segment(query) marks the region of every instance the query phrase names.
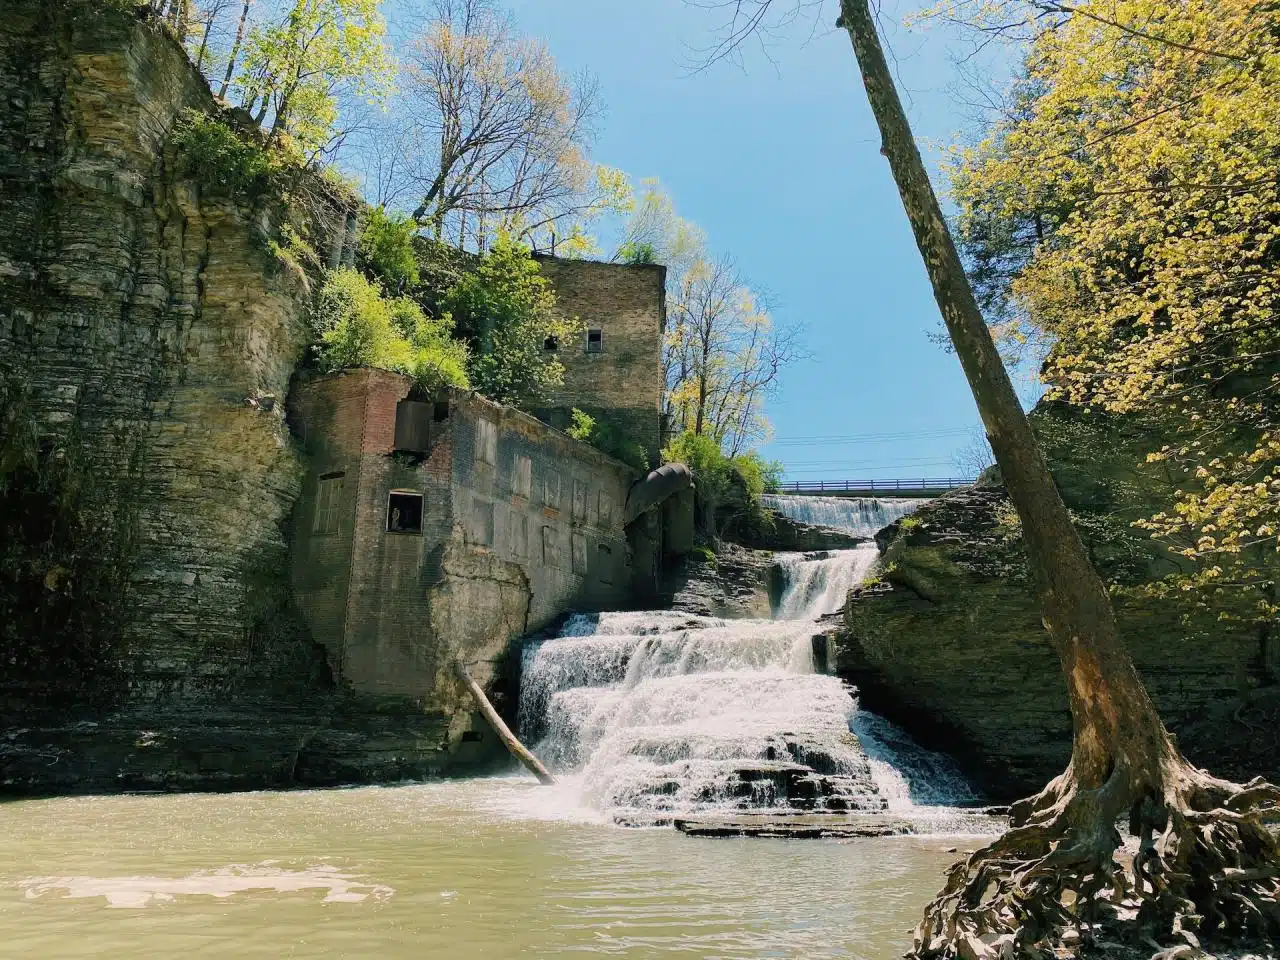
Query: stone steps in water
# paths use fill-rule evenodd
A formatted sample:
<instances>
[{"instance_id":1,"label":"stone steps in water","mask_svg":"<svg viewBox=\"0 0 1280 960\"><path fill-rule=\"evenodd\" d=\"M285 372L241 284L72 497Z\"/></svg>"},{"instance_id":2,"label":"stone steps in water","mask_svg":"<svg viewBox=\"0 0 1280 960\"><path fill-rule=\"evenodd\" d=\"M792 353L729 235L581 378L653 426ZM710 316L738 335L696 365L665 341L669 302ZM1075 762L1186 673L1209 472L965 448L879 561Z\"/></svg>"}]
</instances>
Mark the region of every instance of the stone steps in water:
<instances>
[{"instance_id":1,"label":"stone steps in water","mask_svg":"<svg viewBox=\"0 0 1280 960\"><path fill-rule=\"evenodd\" d=\"M691 836L714 838L743 837L796 839L839 839L928 834L997 834L1007 826L1004 818L980 810L950 813L945 820L892 813L773 813L747 813L739 815L701 814L695 816L674 818L670 823L679 831Z\"/></svg>"}]
</instances>

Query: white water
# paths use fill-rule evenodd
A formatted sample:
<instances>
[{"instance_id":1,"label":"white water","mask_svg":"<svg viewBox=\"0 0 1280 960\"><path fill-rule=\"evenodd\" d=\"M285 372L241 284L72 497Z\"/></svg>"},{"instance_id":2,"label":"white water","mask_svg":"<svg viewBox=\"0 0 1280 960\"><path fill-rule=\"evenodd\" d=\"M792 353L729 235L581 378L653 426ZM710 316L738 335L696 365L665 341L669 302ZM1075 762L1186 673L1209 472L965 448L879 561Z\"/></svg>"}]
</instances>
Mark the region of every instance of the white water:
<instances>
[{"instance_id":1,"label":"white water","mask_svg":"<svg viewBox=\"0 0 1280 960\"><path fill-rule=\"evenodd\" d=\"M817 617L840 610L849 589L863 579L878 556L869 544L854 550L778 555L787 583L774 620L723 620L670 611L573 615L558 636L528 646L524 652L520 706L521 736L547 764L562 774L578 802L605 816L640 822L691 812L788 808L930 814L917 804L957 803L974 799L946 759L922 751L881 719L859 712L850 690L840 679L819 673L812 656ZM898 508L861 509L844 527Z\"/></svg>"},{"instance_id":2,"label":"white water","mask_svg":"<svg viewBox=\"0 0 1280 960\"><path fill-rule=\"evenodd\" d=\"M787 587L779 602L775 617L787 620L811 620L823 615L836 612L843 607L849 590L863 581L878 557L878 551L873 543L851 550L827 551L805 554L779 554L777 561L786 579Z\"/></svg>"},{"instance_id":3,"label":"white water","mask_svg":"<svg viewBox=\"0 0 1280 960\"><path fill-rule=\"evenodd\" d=\"M776 512L799 522L842 530L869 538L895 520L912 512L927 501L927 499L912 499L848 498L772 495L765 495L765 505Z\"/></svg>"}]
</instances>

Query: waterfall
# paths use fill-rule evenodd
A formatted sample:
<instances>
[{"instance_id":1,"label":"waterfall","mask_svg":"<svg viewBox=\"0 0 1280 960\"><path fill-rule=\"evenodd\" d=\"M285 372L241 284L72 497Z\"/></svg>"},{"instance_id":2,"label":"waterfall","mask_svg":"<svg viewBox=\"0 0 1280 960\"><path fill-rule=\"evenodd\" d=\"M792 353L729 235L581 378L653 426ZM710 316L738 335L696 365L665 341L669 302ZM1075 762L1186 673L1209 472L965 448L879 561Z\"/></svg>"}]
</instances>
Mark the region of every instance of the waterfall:
<instances>
[{"instance_id":1,"label":"waterfall","mask_svg":"<svg viewBox=\"0 0 1280 960\"><path fill-rule=\"evenodd\" d=\"M767 507L791 519L808 524L839 529L869 538L884 527L921 506L928 499L909 499L847 498L775 495L765 495L764 502Z\"/></svg>"},{"instance_id":2,"label":"waterfall","mask_svg":"<svg viewBox=\"0 0 1280 960\"><path fill-rule=\"evenodd\" d=\"M878 552L869 544L854 550L779 555L778 562L786 582L774 620L726 620L670 611L572 615L555 637L528 644L523 654L519 717L520 734L540 758L573 784L579 802L628 822L652 822L693 811L796 810L917 813L929 804L973 799L967 787L943 759L919 750L902 732L859 710L850 689L840 679L820 673L814 659L815 619L842 607L847 590L865 577ZM862 516L888 515L892 507L864 508Z\"/></svg>"},{"instance_id":3,"label":"waterfall","mask_svg":"<svg viewBox=\"0 0 1280 960\"><path fill-rule=\"evenodd\" d=\"M777 562L785 579L786 586L774 615L785 620L810 620L840 610L844 605L848 592L865 578L878 556L878 552L873 543L851 550L825 551L806 554L779 554Z\"/></svg>"}]
</instances>

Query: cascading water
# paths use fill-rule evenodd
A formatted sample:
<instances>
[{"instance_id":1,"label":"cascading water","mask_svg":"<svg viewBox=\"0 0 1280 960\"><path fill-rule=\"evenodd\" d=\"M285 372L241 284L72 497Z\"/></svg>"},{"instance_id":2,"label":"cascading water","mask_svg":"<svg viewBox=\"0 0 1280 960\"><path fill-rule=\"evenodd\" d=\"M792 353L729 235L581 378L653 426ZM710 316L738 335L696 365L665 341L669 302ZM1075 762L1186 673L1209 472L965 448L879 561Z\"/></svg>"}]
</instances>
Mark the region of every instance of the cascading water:
<instances>
[{"instance_id":1,"label":"cascading water","mask_svg":"<svg viewBox=\"0 0 1280 960\"><path fill-rule=\"evenodd\" d=\"M871 543L859 549L778 556L786 585L774 620L723 620L669 611L573 615L557 637L529 645L524 652L520 706L520 733L545 762L569 777L582 802L631 823L711 810L918 811L916 804L972 799L958 777L926 774L927 790L893 764L894 744L874 739L877 729L858 710L849 690L839 679L819 673L813 655L817 617L839 610L849 589L864 578L878 554Z\"/></svg>"},{"instance_id":2,"label":"cascading water","mask_svg":"<svg viewBox=\"0 0 1280 960\"><path fill-rule=\"evenodd\" d=\"M765 506L784 516L803 523L837 529L868 538L895 520L912 512L927 500L916 499L846 498L775 495L766 495L764 499Z\"/></svg>"}]
</instances>

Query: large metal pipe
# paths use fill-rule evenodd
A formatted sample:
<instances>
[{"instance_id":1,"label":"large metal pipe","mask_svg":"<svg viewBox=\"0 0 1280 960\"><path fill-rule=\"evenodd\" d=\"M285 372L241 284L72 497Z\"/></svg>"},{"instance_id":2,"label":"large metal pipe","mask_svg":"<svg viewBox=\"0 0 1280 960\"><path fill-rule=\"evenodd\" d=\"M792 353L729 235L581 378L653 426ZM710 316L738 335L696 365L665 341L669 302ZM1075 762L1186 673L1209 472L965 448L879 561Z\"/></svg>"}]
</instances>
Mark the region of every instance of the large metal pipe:
<instances>
[{"instance_id":1,"label":"large metal pipe","mask_svg":"<svg viewBox=\"0 0 1280 960\"><path fill-rule=\"evenodd\" d=\"M671 496L693 485L693 474L689 467L682 463L667 463L652 471L642 480L637 482L629 492L624 515L624 525L632 522L648 510L662 503Z\"/></svg>"}]
</instances>

